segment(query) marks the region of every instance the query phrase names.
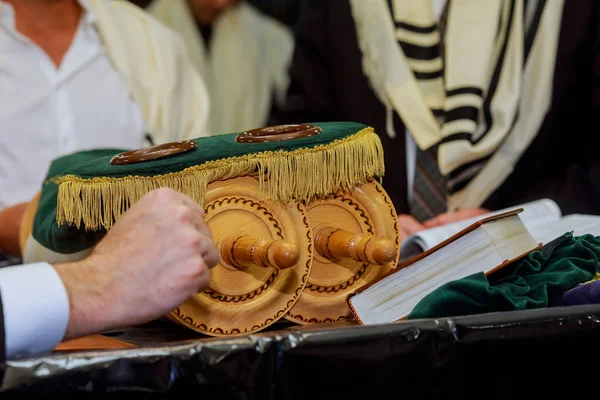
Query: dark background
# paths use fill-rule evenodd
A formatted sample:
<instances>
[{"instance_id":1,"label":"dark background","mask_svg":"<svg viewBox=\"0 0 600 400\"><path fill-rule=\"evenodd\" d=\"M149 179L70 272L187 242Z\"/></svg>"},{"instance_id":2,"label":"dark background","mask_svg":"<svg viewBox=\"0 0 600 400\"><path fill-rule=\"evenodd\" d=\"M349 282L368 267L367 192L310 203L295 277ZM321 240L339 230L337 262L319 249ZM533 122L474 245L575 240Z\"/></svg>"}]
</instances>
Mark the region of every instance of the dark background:
<instances>
[{"instance_id":1,"label":"dark background","mask_svg":"<svg viewBox=\"0 0 600 400\"><path fill-rule=\"evenodd\" d=\"M302 0L246 0L265 13L277 19L287 25L292 26L294 25L297 17L299 8ZM149 5L152 0L128 0L131 2L143 8Z\"/></svg>"}]
</instances>

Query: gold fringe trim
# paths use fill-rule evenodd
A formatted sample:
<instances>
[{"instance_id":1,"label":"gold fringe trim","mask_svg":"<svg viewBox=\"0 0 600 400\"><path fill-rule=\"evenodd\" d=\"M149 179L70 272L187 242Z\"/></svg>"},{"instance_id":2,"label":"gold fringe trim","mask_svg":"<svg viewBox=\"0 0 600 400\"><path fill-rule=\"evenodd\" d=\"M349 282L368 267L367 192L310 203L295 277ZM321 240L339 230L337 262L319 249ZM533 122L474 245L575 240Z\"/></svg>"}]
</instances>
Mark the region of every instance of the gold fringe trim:
<instances>
[{"instance_id":1,"label":"gold fringe trim","mask_svg":"<svg viewBox=\"0 0 600 400\"><path fill-rule=\"evenodd\" d=\"M58 225L68 224L89 230L109 229L122 214L145 194L160 187L168 187L188 195L200 204L204 204L204 198L207 186L210 182L252 174L258 174L260 196L283 204L293 199L307 203L316 196L325 196L338 191L347 191L370 178L383 176L384 170L383 150L380 139L371 128L365 128L352 136L319 146L291 151L264 152L212 161L176 172L153 176L129 176L117 178L98 177L85 179L72 175L67 175L58 178L59 185L56 217Z\"/></svg>"}]
</instances>

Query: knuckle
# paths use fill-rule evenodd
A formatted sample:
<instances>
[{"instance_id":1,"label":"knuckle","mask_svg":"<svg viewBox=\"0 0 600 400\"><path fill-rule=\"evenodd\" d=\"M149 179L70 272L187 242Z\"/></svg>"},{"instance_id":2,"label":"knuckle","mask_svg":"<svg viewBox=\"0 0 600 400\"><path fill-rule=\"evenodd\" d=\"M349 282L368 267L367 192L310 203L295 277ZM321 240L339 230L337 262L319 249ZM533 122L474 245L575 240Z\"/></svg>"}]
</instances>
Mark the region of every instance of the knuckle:
<instances>
[{"instance_id":1,"label":"knuckle","mask_svg":"<svg viewBox=\"0 0 600 400\"><path fill-rule=\"evenodd\" d=\"M175 214L177 222L189 223L193 221L193 213L191 209L183 204L179 204L175 206L176 210L174 212L174 216Z\"/></svg>"},{"instance_id":2,"label":"knuckle","mask_svg":"<svg viewBox=\"0 0 600 400\"><path fill-rule=\"evenodd\" d=\"M198 288L200 290L202 290L209 286L211 274L209 268L207 268L205 264L204 267L199 272L197 280Z\"/></svg>"},{"instance_id":3,"label":"knuckle","mask_svg":"<svg viewBox=\"0 0 600 400\"><path fill-rule=\"evenodd\" d=\"M187 197L188 200L191 208L193 208L194 212L199 215L203 217L205 216L205 211L203 206L195 200L191 198Z\"/></svg>"},{"instance_id":4,"label":"knuckle","mask_svg":"<svg viewBox=\"0 0 600 400\"><path fill-rule=\"evenodd\" d=\"M156 189L151 192L155 197L155 198L159 200L168 201L173 197L174 192L175 191L171 189L166 187L163 187Z\"/></svg>"},{"instance_id":5,"label":"knuckle","mask_svg":"<svg viewBox=\"0 0 600 400\"><path fill-rule=\"evenodd\" d=\"M207 265L204 259L200 256L196 256L191 259L189 272L192 280L196 282L199 286L206 287L210 280L210 270Z\"/></svg>"},{"instance_id":6,"label":"knuckle","mask_svg":"<svg viewBox=\"0 0 600 400\"><path fill-rule=\"evenodd\" d=\"M191 231L193 232L188 233L186 237L184 242L186 247L193 250L195 252L193 253L199 252L203 243L203 239L202 235L195 231Z\"/></svg>"}]
</instances>

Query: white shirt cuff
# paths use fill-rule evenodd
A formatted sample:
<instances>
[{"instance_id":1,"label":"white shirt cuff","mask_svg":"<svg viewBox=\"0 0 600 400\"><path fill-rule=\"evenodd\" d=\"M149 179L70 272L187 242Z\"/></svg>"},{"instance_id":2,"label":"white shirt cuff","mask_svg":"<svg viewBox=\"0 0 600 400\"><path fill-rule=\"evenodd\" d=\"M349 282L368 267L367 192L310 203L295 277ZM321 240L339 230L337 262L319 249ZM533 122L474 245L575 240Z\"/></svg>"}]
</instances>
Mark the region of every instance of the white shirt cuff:
<instances>
[{"instance_id":1,"label":"white shirt cuff","mask_svg":"<svg viewBox=\"0 0 600 400\"><path fill-rule=\"evenodd\" d=\"M69 319L70 309L68 295L61 279L56 270L48 263L36 263L9 267L0 269L0 294L3 306L6 350L6 357L10 359L23 356L30 356L51 351L64 337Z\"/></svg>"}]
</instances>

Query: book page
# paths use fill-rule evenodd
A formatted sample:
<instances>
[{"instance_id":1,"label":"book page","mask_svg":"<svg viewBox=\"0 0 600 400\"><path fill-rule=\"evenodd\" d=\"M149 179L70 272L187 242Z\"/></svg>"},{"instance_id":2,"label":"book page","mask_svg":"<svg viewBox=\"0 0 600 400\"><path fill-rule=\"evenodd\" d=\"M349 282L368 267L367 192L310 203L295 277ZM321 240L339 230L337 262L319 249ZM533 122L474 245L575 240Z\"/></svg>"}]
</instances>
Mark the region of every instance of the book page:
<instances>
[{"instance_id":1,"label":"book page","mask_svg":"<svg viewBox=\"0 0 600 400\"><path fill-rule=\"evenodd\" d=\"M425 251L464 229L473 223L484 218L519 208L523 208L523 212L518 214L528 229L532 227L559 220L561 216L561 211L557 204L550 199L541 199L539 200L507 208L469 219L442 226L424 230L406 239L401 245L400 254L401 260L405 260Z\"/></svg>"},{"instance_id":2,"label":"book page","mask_svg":"<svg viewBox=\"0 0 600 400\"><path fill-rule=\"evenodd\" d=\"M579 236L587 234L591 234L595 236L600 236L600 216L594 215L572 214L564 217L557 221L543 221L528 227L533 237L539 242L546 243L553 240L567 232L572 231L574 236Z\"/></svg>"}]
</instances>

